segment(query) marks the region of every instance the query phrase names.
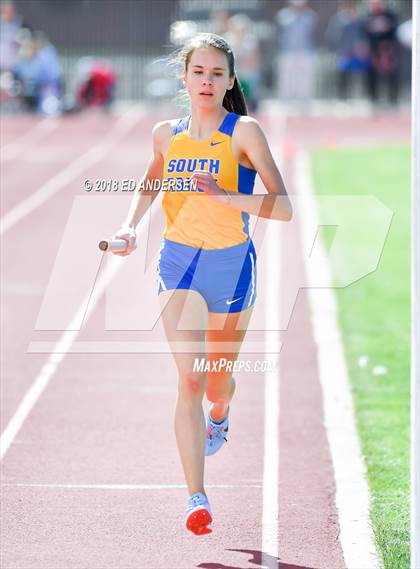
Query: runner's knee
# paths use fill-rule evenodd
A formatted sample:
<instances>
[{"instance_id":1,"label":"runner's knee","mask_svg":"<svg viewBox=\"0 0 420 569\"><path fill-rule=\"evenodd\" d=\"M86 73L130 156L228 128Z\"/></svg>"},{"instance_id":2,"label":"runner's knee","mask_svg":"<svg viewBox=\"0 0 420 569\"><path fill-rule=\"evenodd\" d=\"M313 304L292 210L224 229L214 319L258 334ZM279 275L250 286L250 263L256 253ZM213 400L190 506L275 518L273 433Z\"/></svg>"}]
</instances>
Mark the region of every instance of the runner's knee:
<instances>
[{"instance_id":1,"label":"runner's knee","mask_svg":"<svg viewBox=\"0 0 420 569\"><path fill-rule=\"evenodd\" d=\"M199 372L188 372L180 374L178 388L179 392L185 395L190 396L203 396L206 386L206 374Z\"/></svg>"}]
</instances>

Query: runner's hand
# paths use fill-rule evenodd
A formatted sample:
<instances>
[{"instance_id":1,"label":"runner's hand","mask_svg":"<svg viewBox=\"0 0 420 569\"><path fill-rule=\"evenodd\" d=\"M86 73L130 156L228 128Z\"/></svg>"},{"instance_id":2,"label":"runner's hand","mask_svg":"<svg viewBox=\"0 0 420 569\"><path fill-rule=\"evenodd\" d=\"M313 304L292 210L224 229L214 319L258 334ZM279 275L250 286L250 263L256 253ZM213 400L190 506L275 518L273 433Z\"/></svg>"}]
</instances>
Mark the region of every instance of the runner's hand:
<instances>
[{"instance_id":1,"label":"runner's hand","mask_svg":"<svg viewBox=\"0 0 420 569\"><path fill-rule=\"evenodd\" d=\"M224 195L223 191L219 188L216 182L209 172L202 171L195 171L191 177L191 181L197 181L197 189L202 191L204 194L212 196L217 195Z\"/></svg>"},{"instance_id":2,"label":"runner's hand","mask_svg":"<svg viewBox=\"0 0 420 569\"><path fill-rule=\"evenodd\" d=\"M131 227L124 227L124 226L118 230L112 237L112 239L124 239L127 243L127 248L123 251L112 251L113 254L121 256L126 256L133 252L137 247L136 238L136 234L135 230Z\"/></svg>"}]
</instances>

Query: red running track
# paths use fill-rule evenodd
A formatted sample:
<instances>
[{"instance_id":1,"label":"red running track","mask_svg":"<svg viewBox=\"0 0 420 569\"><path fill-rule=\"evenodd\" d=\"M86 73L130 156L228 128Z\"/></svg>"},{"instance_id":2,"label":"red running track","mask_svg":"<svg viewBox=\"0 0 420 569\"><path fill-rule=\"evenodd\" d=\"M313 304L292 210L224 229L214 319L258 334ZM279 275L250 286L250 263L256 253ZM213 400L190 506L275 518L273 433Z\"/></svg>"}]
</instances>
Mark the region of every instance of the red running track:
<instances>
[{"instance_id":1,"label":"red running track","mask_svg":"<svg viewBox=\"0 0 420 569\"><path fill-rule=\"evenodd\" d=\"M213 534L195 538L182 527L187 496L173 431L173 414L176 391L175 365L170 354L68 353L63 360L14 439L2 463L2 554L1 569L223 569L250 569L262 566L262 508L264 445L264 374L237 373L237 391L232 405L229 442L219 454L206 460L206 485L215 516ZM279 569L344 569L334 497L334 479L322 414L322 397L317 368L317 355L312 334L305 290L300 289L287 331L282 333L283 348L280 355L280 435L278 563L270 562ZM50 354L27 353L31 341L59 339L59 331L35 331L35 324L74 197L84 194L83 181L87 178L138 178L142 173L149 155L151 125L162 118L161 114L142 116L102 161L90 167L9 230L2 241L3 278L2 287L2 405L1 424L3 432ZM59 125L34 145L22 142L22 152L2 169L2 216L111 131L117 119L95 115L58 120ZM88 341L135 340L146 333L104 331L104 304L101 300L77 339ZM291 274L304 283L303 261L299 253L299 237L296 225L284 246L281 275ZM7 118L1 127L7 141L17 143L25 132L21 122ZM294 193L291 162L286 162L284 176L290 193ZM265 311L264 280L260 278L258 288L260 310ZM263 274L271 252L263 251L259 260L259 275ZM268 130L275 136L276 118L261 117ZM263 332L249 332L252 340L263 341ZM296 145L297 120L288 141ZM24 118L28 126L36 126L38 119ZM135 485L122 489L98 485ZM263 359L263 354L243 356L250 359ZM121 219L115 219L115 230Z\"/></svg>"}]
</instances>

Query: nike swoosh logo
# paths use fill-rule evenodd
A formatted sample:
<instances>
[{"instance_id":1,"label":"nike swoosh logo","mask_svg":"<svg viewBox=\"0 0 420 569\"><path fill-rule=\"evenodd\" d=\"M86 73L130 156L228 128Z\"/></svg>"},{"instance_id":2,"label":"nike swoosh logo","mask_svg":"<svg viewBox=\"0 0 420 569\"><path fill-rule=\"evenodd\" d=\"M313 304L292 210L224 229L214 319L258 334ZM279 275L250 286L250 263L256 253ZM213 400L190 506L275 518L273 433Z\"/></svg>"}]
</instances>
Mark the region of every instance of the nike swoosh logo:
<instances>
[{"instance_id":1,"label":"nike swoosh logo","mask_svg":"<svg viewBox=\"0 0 420 569\"><path fill-rule=\"evenodd\" d=\"M213 146L223 143L225 141L221 141L217 142L211 142L210 145Z\"/></svg>"},{"instance_id":2,"label":"nike swoosh logo","mask_svg":"<svg viewBox=\"0 0 420 569\"><path fill-rule=\"evenodd\" d=\"M228 305L230 305L242 299L244 297L239 297L239 298L231 300L227 300L226 303Z\"/></svg>"}]
</instances>

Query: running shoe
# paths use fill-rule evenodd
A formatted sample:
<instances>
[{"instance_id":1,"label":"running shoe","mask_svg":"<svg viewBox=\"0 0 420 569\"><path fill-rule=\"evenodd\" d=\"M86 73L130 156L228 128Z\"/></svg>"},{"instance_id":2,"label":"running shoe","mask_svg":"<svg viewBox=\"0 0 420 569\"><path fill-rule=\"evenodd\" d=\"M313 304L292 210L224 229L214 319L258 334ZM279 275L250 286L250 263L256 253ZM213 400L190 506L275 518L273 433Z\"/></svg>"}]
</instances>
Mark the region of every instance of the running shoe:
<instances>
[{"instance_id":1,"label":"running shoe","mask_svg":"<svg viewBox=\"0 0 420 569\"><path fill-rule=\"evenodd\" d=\"M212 516L211 508L207 498L202 492L198 492L189 497L186 511L185 526L196 535L204 535L212 532L211 526Z\"/></svg>"},{"instance_id":2,"label":"running shoe","mask_svg":"<svg viewBox=\"0 0 420 569\"><path fill-rule=\"evenodd\" d=\"M205 455L207 456L215 454L227 440L226 435L228 431L228 422L229 424L228 413L226 416L221 422L215 422L211 416L211 406L209 406L207 418L206 433L206 442ZM229 414L229 407L228 412Z\"/></svg>"}]
</instances>

